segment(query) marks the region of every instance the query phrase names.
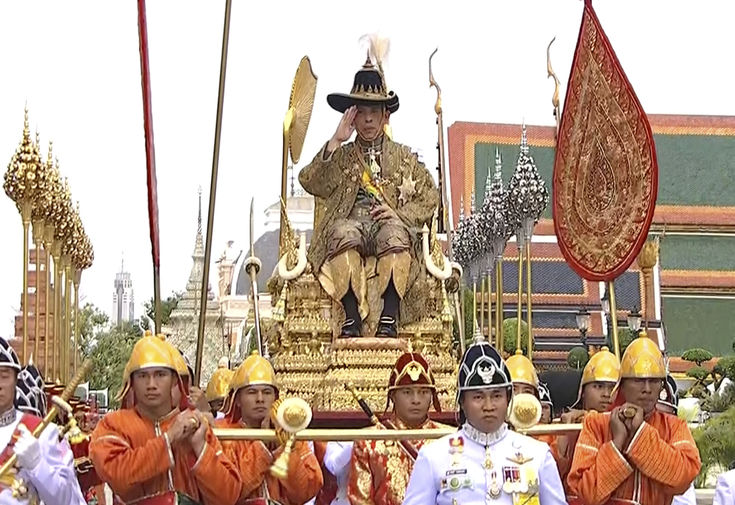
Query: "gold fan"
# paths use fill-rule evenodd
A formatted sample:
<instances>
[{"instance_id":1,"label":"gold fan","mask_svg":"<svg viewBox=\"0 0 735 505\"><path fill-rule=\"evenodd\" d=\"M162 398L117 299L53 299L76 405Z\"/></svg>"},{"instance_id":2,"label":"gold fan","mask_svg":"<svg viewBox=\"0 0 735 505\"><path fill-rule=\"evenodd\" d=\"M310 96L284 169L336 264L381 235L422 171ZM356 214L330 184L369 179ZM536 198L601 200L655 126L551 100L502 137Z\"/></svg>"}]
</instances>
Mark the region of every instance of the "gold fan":
<instances>
[{"instance_id":1,"label":"gold fan","mask_svg":"<svg viewBox=\"0 0 735 505\"><path fill-rule=\"evenodd\" d=\"M270 472L273 476L284 480L288 475L288 465L296 433L304 429L310 424L312 417L312 412L311 408L307 402L300 398L289 398L282 400L276 400L271 408L271 418L279 428L277 434L281 430L285 431L288 435L282 434L278 439L287 437L285 443L281 442L284 447L282 452L271 467Z\"/></svg>"},{"instance_id":2,"label":"gold fan","mask_svg":"<svg viewBox=\"0 0 735 505\"><path fill-rule=\"evenodd\" d=\"M314 74L308 56L304 56L301 60L296 72L293 83L289 103L289 108L286 114L283 125L282 179L281 188L281 200L286 203L287 195L287 175L289 155L289 150L291 159L294 164L298 163L313 109L317 78ZM283 245L284 235L282 231L279 244ZM281 231L284 230L282 215L281 220Z\"/></svg>"},{"instance_id":3,"label":"gold fan","mask_svg":"<svg viewBox=\"0 0 735 505\"><path fill-rule=\"evenodd\" d=\"M526 393L523 393L513 396L511 407L511 412L509 417L509 421L517 430L526 430L537 424L541 417L541 413L542 409L539 400L533 395Z\"/></svg>"}]
</instances>

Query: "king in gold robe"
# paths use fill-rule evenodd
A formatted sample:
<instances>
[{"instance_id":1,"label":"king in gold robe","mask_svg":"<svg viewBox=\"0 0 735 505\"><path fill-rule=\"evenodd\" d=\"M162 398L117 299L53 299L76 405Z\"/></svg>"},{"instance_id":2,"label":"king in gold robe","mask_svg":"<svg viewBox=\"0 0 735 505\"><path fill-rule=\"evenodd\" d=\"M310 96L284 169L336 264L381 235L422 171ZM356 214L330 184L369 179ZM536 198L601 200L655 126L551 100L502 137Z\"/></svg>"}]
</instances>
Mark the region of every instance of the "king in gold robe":
<instances>
[{"instance_id":1,"label":"king in gold robe","mask_svg":"<svg viewBox=\"0 0 735 505\"><path fill-rule=\"evenodd\" d=\"M341 336L354 337L362 335L362 323L373 310L380 313L377 326L377 336L397 337L397 321L410 322L420 317L424 298L411 290L422 269L420 234L424 224L429 224L438 205L439 196L431 175L409 147L393 142L384 132L388 117L398 109L398 96L386 89L385 80L379 60L377 69L369 58L362 69L358 71L350 94L335 93L328 96L328 102L334 109L345 114L335 135L299 174L299 181L306 191L318 198L323 212L318 220L308 254L309 260L325 291L344 308L345 316ZM355 141L342 144L350 138L354 129L358 132Z\"/></svg>"}]
</instances>

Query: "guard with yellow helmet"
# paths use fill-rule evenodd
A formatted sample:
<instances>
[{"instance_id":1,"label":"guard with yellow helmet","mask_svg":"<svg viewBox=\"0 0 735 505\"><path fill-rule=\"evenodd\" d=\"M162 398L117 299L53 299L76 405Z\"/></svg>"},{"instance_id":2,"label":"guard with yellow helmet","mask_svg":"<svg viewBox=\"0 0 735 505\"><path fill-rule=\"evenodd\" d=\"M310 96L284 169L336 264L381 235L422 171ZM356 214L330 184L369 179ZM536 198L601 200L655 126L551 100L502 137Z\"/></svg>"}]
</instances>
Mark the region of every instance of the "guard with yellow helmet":
<instances>
[{"instance_id":1,"label":"guard with yellow helmet","mask_svg":"<svg viewBox=\"0 0 735 505\"><path fill-rule=\"evenodd\" d=\"M422 447L416 460L403 505L491 505L566 505L563 489L550 448L543 443L509 429L505 419L514 400L509 369L495 348L482 339L467 348L462 358L459 369L457 402L460 427L459 431ZM520 395L536 400L526 393ZM519 417L526 418L522 411Z\"/></svg>"},{"instance_id":2,"label":"guard with yellow helmet","mask_svg":"<svg viewBox=\"0 0 735 505\"><path fill-rule=\"evenodd\" d=\"M251 500L255 503L276 502L285 505L301 505L315 496L323 485L323 478L319 464L308 443L304 441L295 441L288 462L287 478L279 478L271 474L270 467L283 450L283 446L274 446L259 440L223 441L224 453L234 462L242 479L241 502ZM279 392L274 370L270 362L254 350L235 371L230 381L228 392L223 408L225 417L214 422L218 428L275 428L280 440L286 437L276 419L275 413Z\"/></svg>"},{"instance_id":3,"label":"guard with yellow helmet","mask_svg":"<svg viewBox=\"0 0 735 505\"><path fill-rule=\"evenodd\" d=\"M539 398L539 379L535 368L529 358L525 356L519 348L514 355L506 359L506 364L510 372L514 395L523 393L527 393Z\"/></svg>"},{"instance_id":4,"label":"guard with yellow helmet","mask_svg":"<svg viewBox=\"0 0 735 505\"><path fill-rule=\"evenodd\" d=\"M219 362L217 370L212 375L206 389L205 396L210 408L211 413L215 418L224 417L223 412L220 412L223 406L224 401L228 394L230 382L235 372L228 368L228 361L226 357L222 357Z\"/></svg>"},{"instance_id":5,"label":"guard with yellow helmet","mask_svg":"<svg viewBox=\"0 0 735 505\"><path fill-rule=\"evenodd\" d=\"M569 490L584 503L643 503L647 505L670 505L674 496L685 492L699 472L701 465L699 454L686 422L674 416L660 412L655 408L667 374L663 356L657 344L643 333L628 346L621 360L620 379L617 385L611 411L604 413L592 412L585 416L568 479Z\"/></svg>"},{"instance_id":6,"label":"guard with yellow helmet","mask_svg":"<svg viewBox=\"0 0 735 505\"><path fill-rule=\"evenodd\" d=\"M572 406L570 410L561 415L561 422L567 424L574 424L581 423L588 412L606 412L610 407L614 390L620 378L620 360L604 345L601 350L592 355L583 370L576 402ZM556 456L559 472L566 487L566 478L570 469L579 433L556 436Z\"/></svg>"},{"instance_id":7,"label":"guard with yellow helmet","mask_svg":"<svg viewBox=\"0 0 735 505\"><path fill-rule=\"evenodd\" d=\"M223 453L219 442L201 414L194 410L183 410L172 402L172 391L178 389L184 399L183 383L177 367L178 358L161 336L155 337L147 333L135 345L124 371L123 386L118 397L122 406L120 410L109 413L102 418L92 434L89 455L99 475L123 502L150 505L184 503L207 505L234 505L240 496L241 481L235 466Z\"/></svg>"}]
</instances>

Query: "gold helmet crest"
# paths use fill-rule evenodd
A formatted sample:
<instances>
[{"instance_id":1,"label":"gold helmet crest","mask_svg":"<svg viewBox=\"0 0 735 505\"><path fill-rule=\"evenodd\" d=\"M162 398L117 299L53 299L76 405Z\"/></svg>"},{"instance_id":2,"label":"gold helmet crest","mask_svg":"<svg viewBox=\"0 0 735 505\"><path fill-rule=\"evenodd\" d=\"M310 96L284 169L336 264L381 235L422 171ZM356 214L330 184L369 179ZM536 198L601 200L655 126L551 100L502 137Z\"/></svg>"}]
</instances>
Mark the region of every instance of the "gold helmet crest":
<instances>
[{"instance_id":1,"label":"gold helmet crest","mask_svg":"<svg viewBox=\"0 0 735 505\"><path fill-rule=\"evenodd\" d=\"M206 393L205 395L208 402L220 399L224 399L228 393L231 380L235 372L227 368L227 362L226 357L223 364L222 359L218 365L218 369L213 374L207 386Z\"/></svg>"},{"instance_id":2,"label":"gold helmet crest","mask_svg":"<svg viewBox=\"0 0 735 505\"><path fill-rule=\"evenodd\" d=\"M600 351L596 352L590 359L584 368L581 381L581 386L594 382L606 382L617 383L620 377L620 363L615 355L609 351L609 347L602 347Z\"/></svg>"},{"instance_id":3,"label":"gold helmet crest","mask_svg":"<svg viewBox=\"0 0 735 505\"><path fill-rule=\"evenodd\" d=\"M656 342L650 339L643 331L640 336L631 342L624 353L621 362L620 371L621 378L656 378L665 379L667 375L666 367L664 361L663 356Z\"/></svg>"},{"instance_id":4,"label":"gold helmet crest","mask_svg":"<svg viewBox=\"0 0 735 505\"><path fill-rule=\"evenodd\" d=\"M537 373L531 361L525 356L521 350L517 350L516 353L505 361L507 368L509 369L512 383L522 383L530 385L538 390L539 382Z\"/></svg>"}]
</instances>

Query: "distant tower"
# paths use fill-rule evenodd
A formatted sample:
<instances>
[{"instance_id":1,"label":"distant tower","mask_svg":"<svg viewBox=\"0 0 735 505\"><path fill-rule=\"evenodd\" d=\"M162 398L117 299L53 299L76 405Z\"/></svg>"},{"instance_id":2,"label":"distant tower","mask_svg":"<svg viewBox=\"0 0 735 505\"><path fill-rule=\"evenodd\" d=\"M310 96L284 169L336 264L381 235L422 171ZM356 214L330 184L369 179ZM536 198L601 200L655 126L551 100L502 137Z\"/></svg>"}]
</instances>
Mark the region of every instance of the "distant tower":
<instances>
[{"instance_id":1,"label":"distant tower","mask_svg":"<svg viewBox=\"0 0 735 505\"><path fill-rule=\"evenodd\" d=\"M124 322L133 322L134 318L134 294L132 285L131 274L124 271L124 259L121 263L121 270L116 275L114 283L112 318L113 325L119 325Z\"/></svg>"}]
</instances>

